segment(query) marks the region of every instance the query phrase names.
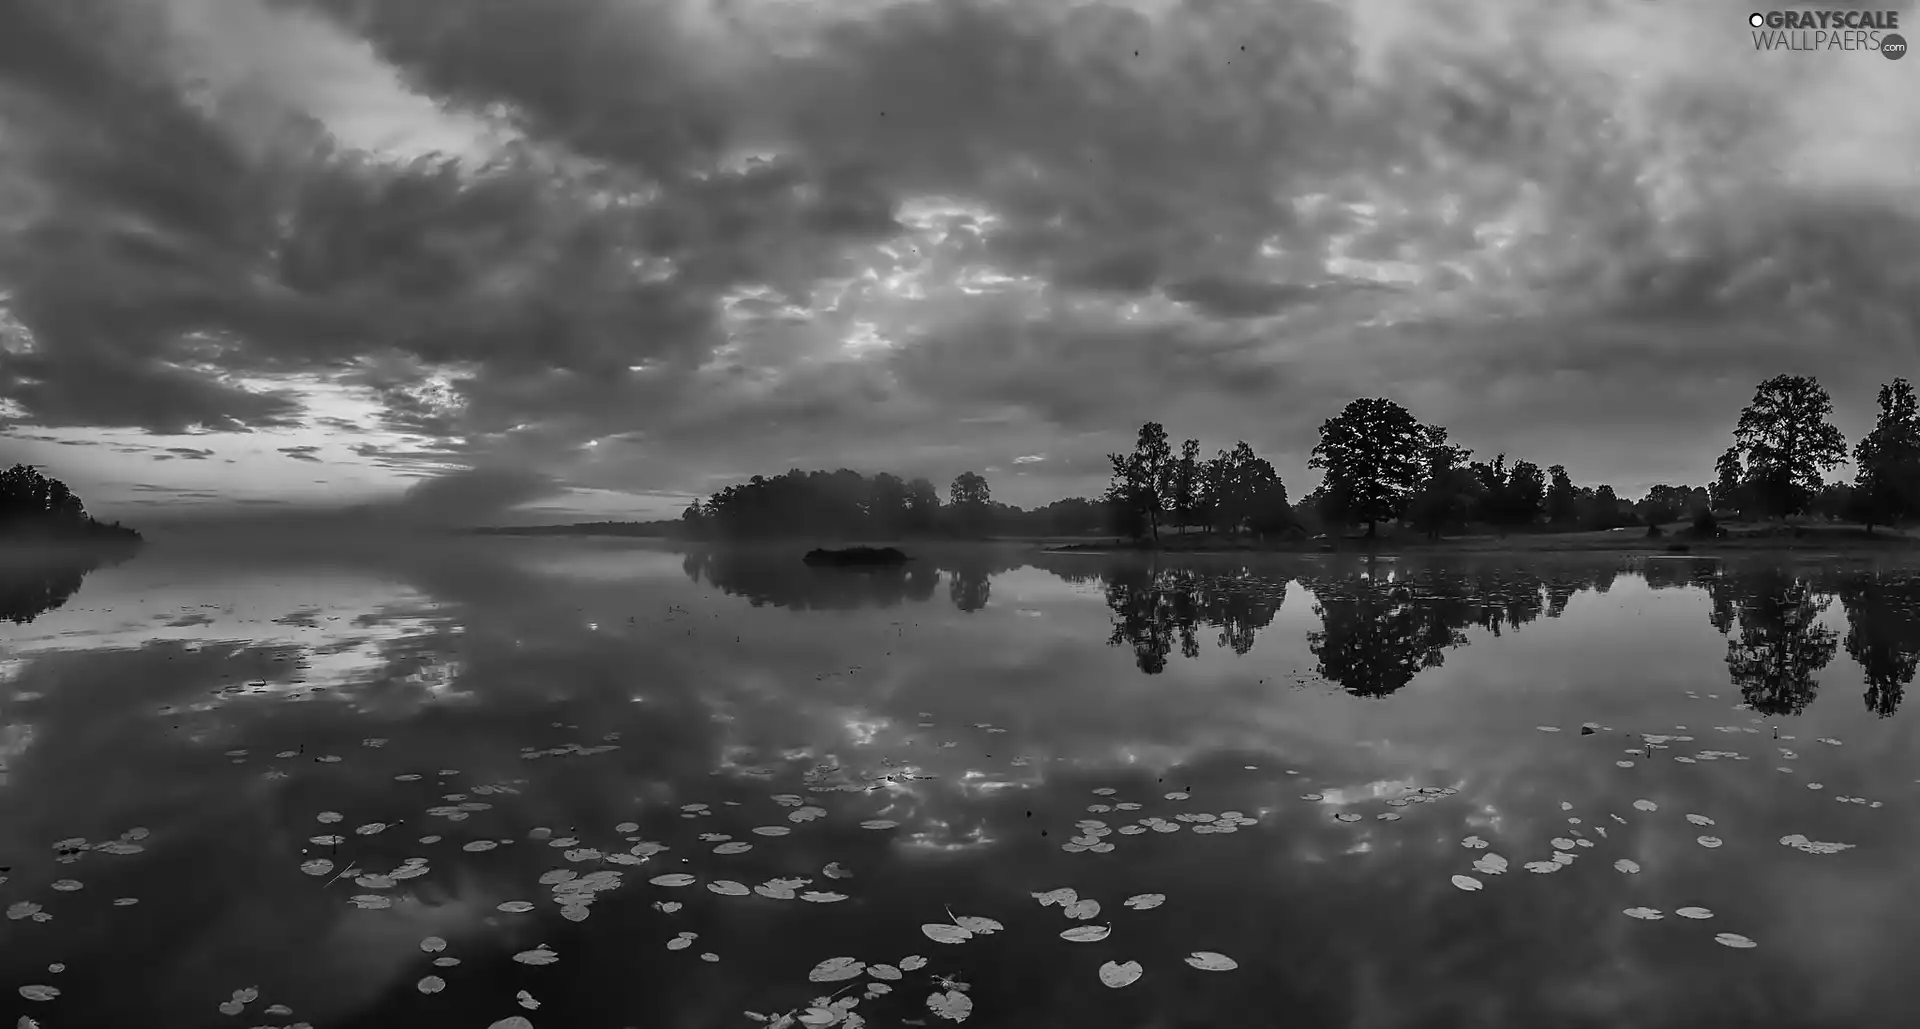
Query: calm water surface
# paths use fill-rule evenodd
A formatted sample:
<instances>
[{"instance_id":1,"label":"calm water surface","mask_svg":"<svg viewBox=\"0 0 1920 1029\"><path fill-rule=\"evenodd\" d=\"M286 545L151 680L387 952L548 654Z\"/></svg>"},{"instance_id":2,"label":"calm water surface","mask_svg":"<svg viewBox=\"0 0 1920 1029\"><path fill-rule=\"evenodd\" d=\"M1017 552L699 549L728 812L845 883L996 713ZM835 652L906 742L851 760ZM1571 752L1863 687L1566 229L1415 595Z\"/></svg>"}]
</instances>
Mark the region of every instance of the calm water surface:
<instances>
[{"instance_id":1,"label":"calm water surface","mask_svg":"<svg viewBox=\"0 0 1920 1029\"><path fill-rule=\"evenodd\" d=\"M686 555L624 543L528 540L246 554L167 542L84 577L9 584L0 634L0 971L12 1011L50 1029L117 1025L381 1027L706 1027L805 1024L1176 1027L1910 1025L1920 1013L1906 967L1920 947L1915 720L1898 709L1920 656L1920 577L1893 566L1676 560L1140 559L959 548L890 574L808 570L792 551Z\"/></svg>"}]
</instances>

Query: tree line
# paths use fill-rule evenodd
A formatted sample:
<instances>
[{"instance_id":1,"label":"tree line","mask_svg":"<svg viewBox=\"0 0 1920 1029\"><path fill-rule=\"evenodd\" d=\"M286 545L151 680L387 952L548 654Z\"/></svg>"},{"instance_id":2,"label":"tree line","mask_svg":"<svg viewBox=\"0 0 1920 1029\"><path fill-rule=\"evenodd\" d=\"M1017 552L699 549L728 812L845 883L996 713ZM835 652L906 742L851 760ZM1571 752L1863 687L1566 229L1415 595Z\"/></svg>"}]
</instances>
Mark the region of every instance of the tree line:
<instances>
[{"instance_id":1,"label":"tree line","mask_svg":"<svg viewBox=\"0 0 1920 1029\"><path fill-rule=\"evenodd\" d=\"M713 538L1082 535L1109 533L1159 543L1164 532L1269 538L1361 529L1372 537L1382 524L1405 525L1433 540L1478 525L1500 531L1606 529L1639 523L1652 527L1687 520L1710 529L1717 518L1780 518L1806 514L1887 526L1920 516L1920 410L1912 385L1902 377L1880 388L1876 425L1851 451L1857 472L1851 482L1830 481L1827 475L1849 455L1844 436L1831 422L1832 399L1813 377L1779 375L1762 382L1738 419L1711 485L1655 484L1639 501L1624 500L1610 484L1577 485L1560 463L1544 466L1500 452L1485 460L1451 441L1446 427L1425 423L1390 398L1356 398L1321 424L1308 466L1322 473L1322 483L1296 503L1273 465L1243 440L1206 458L1199 440L1184 439L1177 450L1161 422L1143 423L1130 452L1109 454L1110 482L1098 499L1069 498L1030 511L997 502L984 475L963 471L943 493L928 479L849 471L792 471L727 487L687 509L681 523L688 533Z\"/></svg>"},{"instance_id":2,"label":"tree line","mask_svg":"<svg viewBox=\"0 0 1920 1029\"><path fill-rule=\"evenodd\" d=\"M139 541L139 532L116 523L103 523L89 515L82 500L61 480L49 477L30 465L16 464L0 474L0 539L28 537L38 539L124 541Z\"/></svg>"}]
</instances>

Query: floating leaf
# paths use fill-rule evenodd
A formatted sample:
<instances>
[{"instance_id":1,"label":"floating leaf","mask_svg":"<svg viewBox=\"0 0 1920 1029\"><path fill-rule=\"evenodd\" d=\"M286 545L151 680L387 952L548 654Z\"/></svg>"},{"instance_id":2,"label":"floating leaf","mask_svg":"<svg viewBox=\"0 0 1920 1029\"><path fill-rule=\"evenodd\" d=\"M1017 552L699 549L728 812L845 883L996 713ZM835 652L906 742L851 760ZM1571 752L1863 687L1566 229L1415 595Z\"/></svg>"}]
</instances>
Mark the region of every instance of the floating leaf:
<instances>
[{"instance_id":1,"label":"floating leaf","mask_svg":"<svg viewBox=\"0 0 1920 1029\"><path fill-rule=\"evenodd\" d=\"M513 960L524 964L538 966L552 964L559 959L557 953L543 943L534 949L513 954Z\"/></svg>"},{"instance_id":2,"label":"floating leaf","mask_svg":"<svg viewBox=\"0 0 1920 1029\"><path fill-rule=\"evenodd\" d=\"M1645 907L1633 907L1624 909L1623 913L1634 918L1644 920L1658 920L1663 918L1663 913L1657 909Z\"/></svg>"},{"instance_id":3,"label":"floating leaf","mask_svg":"<svg viewBox=\"0 0 1920 1029\"><path fill-rule=\"evenodd\" d=\"M884 819L874 819L865 821L861 823L861 828L871 830L883 830L895 828L900 824L896 821Z\"/></svg>"},{"instance_id":4,"label":"floating leaf","mask_svg":"<svg viewBox=\"0 0 1920 1029\"><path fill-rule=\"evenodd\" d=\"M822 961L811 970L808 976L809 981L822 983L839 981L859 977L866 969L864 962L854 957L834 957Z\"/></svg>"},{"instance_id":5,"label":"floating leaf","mask_svg":"<svg viewBox=\"0 0 1920 1029\"><path fill-rule=\"evenodd\" d=\"M1612 867L1621 872L1627 874L1638 874L1641 870L1641 866L1636 862L1629 859L1623 858L1615 861Z\"/></svg>"},{"instance_id":6,"label":"floating leaf","mask_svg":"<svg viewBox=\"0 0 1920 1029\"><path fill-rule=\"evenodd\" d=\"M1676 908L1674 914L1682 917L1692 919L1705 919L1713 917L1713 913L1707 908L1695 906Z\"/></svg>"},{"instance_id":7,"label":"floating leaf","mask_svg":"<svg viewBox=\"0 0 1920 1029\"><path fill-rule=\"evenodd\" d=\"M904 972L916 971L924 967L927 963L927 959L919 955L908 955L897 962L897 967Z\"/></svg>"},{"instance_id":8,"label":"floating leaf","mask_svg":"<svg viewBox=\"0 0 1920 1029\"><path fill-rule=\"evenodd\" d=\"M1335 819L1342 822L1354 822L1360 820L1361 815L1351 812L1341 812L1334 815Z\"/></svg>"},{"instance_id":9,"label":"floating leaf","mask_svg":"<svg viewBox=\"0 0 1920 1029\"><path fill-rule=\"evenodd\" d=\"M523 989L516 994L516 1001L524 1008L528 1010L537 1010L541 1003L533 997L529 992Z\"/></svg>"},{"instance_id":10,"label":"floating leaf","mask_svg":"<svg viewBox=\"0 0 1920 1029\"><path fill-rule=\"evenodd\" d=\"M1139 980L1144 972L1139 962L1130 960L1123 963L1108 961L1101 966L1098 973L1101 982L1111 988L1120 988L1131 984Z\"/></svg>"},{"instance_id":11,"label":"floating leaf","mask_svg":"<svg viewBox=\"0 0 1920 1029\"><path fill-rule=\"evenodd\" d=\"M1540 732L1556 733L1561 731L1560 727L1549 725L1539 725L1535 727Z\"/></svg>"},{"instance_id":12,"label":"floating leaf","mask_svg":"<svg viewBox=\"0 0 1920 1029\"><path fill-rule=\"evenodd\" d=\"M48 985L24 985L18 988L19 994L24 998L31 1001L51 1001L60 996L61 992L58 988Z\"/></svg>"},{"instance_id":13,"label":"floating leaf","mask_svg":"<svg viewBox=\"0 0 1920 1029\"><path fill-rule=\"evenodd\" d=\"M1703 826L1716 824L1712 818L1702 815L1690 813L1685 815L1686 820L1695 825Z\"/></svg>"},{"instance_id":14,"label":"floating leaf","mask_svg":"<svg viewBox=\"0 0 1920 1029\"><path fill-rule=\"evenodd\" d=\"M882 963L867 966L866 971L868 975L875 979L896 981L903 978L903 973L901 969L893 965Z\"/></svg>"},{"instance_id":15,"label":"floating leaf","mask_svg":"<svg viewBox=\"0 0 1920 1029\"><path fill-rule=\"evenodd\" d=\"M784 836L788 835L792 831L788 827L780 826L759 826L750 830L753 834L772 837Z\"/></svg>"},{"instance_id":16,"label":"floating leaf","mask_svg":"<svg viewBox=\"0 0 1920 1029\"><path fill-rule=\"evenodd\" d=\"M1465 838L1461 841L1461 845L1468 849L1484 849L1488 847L1490 843L1476 835L1472 835Z\"/></svg>"},{"instance_id":17,"label":"floating leaf","mask_svg":"<svg viewBox=\"0 0 1920 1029\"><path fill-rule=\"evenodd\" d=\"M1095 942L1106 939L1110 935L1111 929L1107 926L1086 925L1073 928L1064 931L1059 934L1061 938L1071 942Z\"/></svg>"},{"instance_id":18,"label":"floating leaf","mask_svg":"<svg viewBox=\"0 0 1920 1029\"><path fill-rule=\"evenodd\" d=\"M1004 930L1004 925L994 919L978 916L958 916L954 918L954 923L976 935L985 935Z\"/></svg>"},{"instance_id":19,"label":"floating leaf","mask_svg":"<svg viewBox=\"0 0 1920 1029\"><path fill-rule=\"evenodd\" d=\"M535 905L530 902L521 900L505 901L497 906L497 910L508 913L525 913L533 910Z\"/></svg>"},{"instance_id":20,"label":"floating leaf","mask_svg":"<svg viewBox=\"0 0 1920 1029\"><path fill-rule=\"evenodd\" d=\"M1165 894L1154 894L1150 893L1131 896L1123 902L1123 906L1136 910L1148 910L1159 907L1165 902L1166 898Z\"/></svg>"},{"instance_id":21,"label":"floating leaf","mask_svg":"<svg viewBox=\"0 0 1920 1029\"><path fill-rule=\"evenodd\" d=\"M1758 946L1753 940L1743 935L1729 932L1717 933L1714 938L1717 943L1731 948L1742 949L1750 949Z\"/></svg>"},{"instance_id":22,"label":"floating leaf","mask_svg":"<svg viewBox=\"0 0 1920 1029\"><path fill-rule=\"evenodd\" d=\"M933 941L946 944L956 944L963 943L971 939L974 934L957 925L944 923L928 923L921 926L922 932Z\"/></svg>"},{"instance_id":23,"label":"floating leaf","mask_svg":"<svg viewBox=\"0 0 1920 1029\"><path fill-rule=\"evenodd\" d=\"M681 887L692 885L696 880L694 876L684 873L671 873L655 877L649 880L650 884L666 887Z\"/></svg>"},{"instance_id":24,"label":"floating leaf","mask_svg":"<svg viewBox=\"0 0 1920 1029\"><path fill-rule=\"evenodd\" d=\"M1067 918L1077 920L1086 920L1097 916L1101 910L1101 906L1098 901L1090 898L1083 898L1062 905L1063 913Z\"/></svg>"},{"instance_id":25,"label":"floating leaf","mask_svg":"<svg viewBox=\"0 0 1920 1029\"><path fill-rule=\"evenodd\" d=\"M514 1015L491 1024L487 1029L534 1029L533 1023L522 1016Z\"/></svg>"},{"instance_id":26,"label":"floating leaf","mask_svg":"<svg viewBox=\"0 0 1920 1029\"><path fill-rule=\"evenodd\" d=\"M1488 853L1475 861L1472 866L1475 870L1488 875L1495 875L1504 874L1509 866L1508 860L1502 856L1492 853Z\"/></svg>"},{"instance_id":27,"label":"floating leaf","mask_svg":"<svg viewBox=\"0 0 1920 1029\"><path fill-rule=\"evenodd\" d=\"M751 892L750 888L739 882L728 880L718 880L707 884L707 888L714 893L727 896L748 896Z\"/></svg>"},{"instance_id":28,"label":"floating leaf","mask_svg":"<svg viewBox=\"0 0 1920 1029\"><path fill-rule=\"evenodd\" d=\"M1847 843L1812 841L1800 833L1780 837L1779 843L1789 846L1807 853L1823 855L1838 853L1848 849L1853 849L1856 845Z\"/></svg>"},{"instance_id":29,"label":"floating leaf","mask_svg":"<svg viewBox=\"0 0 1920 1029\"><path fill-rule=\"evenodd\" d=\"M1658 806L1655 802L1645 799L1638 799L1633 802L1633 807L1638 810L1649 812L1657 811Z\"/></svg>"},{"instance_id":30,"label":"floating leaf","mask_svg":"<svg viewBox=\"0 0 1920 1029\"><path fill-rule=\"evenodd\" d=\"M330 860L323 858L315 858L302 863L299 868L303 873L313 876L321 876L330 873L334 867L334 863Z\"/></svg>"},{"instance_id":31,"label":"floating leaf","mask_svg":"<svg viewBox=\"0 0 1920 1029\"><path fill-rule=\"evenodd\" d=\"M1538 874L1554 873L1562 867L1561 863L1553 861L1533 861L1527 863L1523 866L1527 871Z\"/></svg>"},{"instance_id":32,"label":"floating leaf","mask_svg":"<svg viewBox=\"0 0 1920 1029\"><path fill-rule=\"evenodd\" d=\"M420 979L416 984L416 988L423 994L434 994L443 991L446 987L446 982L442 977L435 975L429 975Z\"/></svg>"},{"instance_id":33,"label":"floating leaf","mask_svg":"<svg viewBox=\"0 0 1920 1029\"><path fill-rule=\"evenodd\" d=\"M1217 952L1203 951L1191 952L1185 960L1188 965L1197 969L1212 971L1225 971L1235 969L1239 967L1235 960Z\"/></svg>"},{"instance_id":34,"label":"floating leaf","mask_svg":"<svg viewBox=\"0 0 1920 1029\"><path fill-rule=\"evenodd\" d=\"M1723 842L1720 838L1716 837L1704 835L1697 837L1696 841L1700 846L1708 848L1717 848L1721 846Z\"/></svg>"},{"instance_id":35,"label":"floating leaf","mask_svg":"<svg viewBox=\"0 0 1920 1029\"><path fill-rule=\"evenodd\" d=\"M943 993L936 993L929 996L926 1003L929 1009L940 1017L958 1022L966 1020L972 1012L973 1002L966 994L957 990L949 990Z\"/></svg>"},{"instance_id":36,"label":"floating leaf","mask_svg":"<svg viewBox=\"0 0 1920 1029\"><path fill-rule=\"evenodd\" d=\"M1477 891L1483 888L1484 884L1478 880L1466 875L1456 874L1451 877L1452 884L1463 891Z\"/></svg>"},{"instance_id":37,"label":"floating leaf","mask_svg":"<svg viewBox=\"0 0 1920 1029\"><path fill-rule=\"evenodd\" d=\"M849 899L847 895L831 891L807 891L799 895L800 900L813 903L834 903Z\"/></svg>"},{"instance_id":38,"label":"floating leaf","mask_svg":"<svg viewBox=\"0 0 1920 1029\"><path fill-rule=\"evenodd\" d=\"M436 936L429 936L421 940L419 944L420 950L427 953L434 953L444 951L448 945L446 940Z\"/></svg>"}]
</instances>

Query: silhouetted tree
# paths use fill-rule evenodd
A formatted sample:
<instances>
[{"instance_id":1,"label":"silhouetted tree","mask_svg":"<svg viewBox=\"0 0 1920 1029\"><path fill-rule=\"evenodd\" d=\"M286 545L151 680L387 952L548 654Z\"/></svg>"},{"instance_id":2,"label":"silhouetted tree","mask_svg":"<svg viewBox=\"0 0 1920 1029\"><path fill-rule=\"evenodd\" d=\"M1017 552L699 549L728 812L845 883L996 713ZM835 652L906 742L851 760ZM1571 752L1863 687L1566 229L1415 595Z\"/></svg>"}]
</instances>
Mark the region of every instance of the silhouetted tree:
<instances>
[{"instance_id":1,"label":"silhouetted tree","mask_svg":"<svg viewBox=\"0 0 1920 1029\"><path fill-rule=\"evenodd\" d=\"M1745 467L1746 481L1764 511L1780 516L1801 513L1824 483L1823 474L1846 457L1845 437L1829 421L1832 411L1831 398L1813 377L1782 375L1761 382L1750 405L1742 411L1734 433L1735 448Z\"/></svg>"},{"instance_id":2,"label":"silhouetted tree","mask_svg":"<svg viewBox=\"0 0 1920 1029\"><path fill-rule=\"evenodd\" d=\"M1716 461L1716 479L1710 490L1712 509L1740 515L1750 506L1750 492L1746 485L1746 472L1741 459L1739 447L1735 445L1724 451Z\"/></svg>"},{"instance_id":3,"label":"silhouetted tree","mask_svg":"<svg viewBox=\"0 0 1920 1029\"><path fill-rule=\"evenodd\" d=\"M1179 458L1174 463L1171 478L1171 508L1177 530L1184 534L1188 526L1195 523L1195 515L1200 506L1200 498L1203 491L1203 468L1199 459L1200 445L1196 439L1183 440Z\"/></svg>"},{"instance_id":4,"label":"silhouetted tree","mask_svg":"<svg viewBox=\"0 0 1920 1029\"><path fill-rule=\"evenodd\" d=\"M881 539L897 537L909 525L907 484L893 474L882 472L873 476L869 483L866 510L869 536Z\"/></svg>"},{"instance_id":5,"label":"silhouetted tree","mask_svg":"<svg viewBox=\"0 0 1920 1029\"><path fill-rule=\"evenodd\" d=\"M1557 526L1574 524L1578 520L1579 491L1572 482L1564 466L1555 464L1548 468L1549 480L1545 496L1545 512L1548 523Z\"/></svg>"},{"instance_id":6,"label":"silhouetted tree","mask_svg":"<svg viewBox=\"0 0 1920 1029\"><path fill-rule=\"evenodd\" d=\"M1125 520L1134 538L1150 533L1156 544L1159 539L1158 527L1161 515L1165 509L1163 492L1170 484L1172 472L1171 448L1164 428L1159 422L1146 422L1140 428L1134 450L1128 454L1108 454L1113 476L1106 495L1110 503L1126 509Z\"/></svg>"},{"instance_id":7,"label":"silhouetted tree","mask_svg":"<svg viewBox=\"0 0 1920 1029\"><path fill-rule=\"evenodd\" d=\"M1423 477L1425 458L1431 441L1427 430L1405 409L1385 398L1363 398L1349 402L1340 414L1324 422L1319 430L1320 440L1311 453L1310 467L1324 470L1326 497L1342 523L1365 523L1369 537L1376 534L1377 522L1398 518Z\"/></svg>"},{"instance_id":8,"label":"silhouetted tree","mask_svg":"<svg viewBox=\"0 0 1920 1029\"><path fill-rule=\"evenodd\" d=\"M915 478L906 484L905 509L906 526L910 531L927 532L934 528L939 515L940 499L932 482L925 478Z\"/></svg>"},{"instance_id":9,"label":"silhouetted tree","mask_svg":"<svg viewBox=\"0 0 1920 1029\"><path fill-rule=\"evenodd\" d=\"M985 478L972 471L966 471L957 476L950 485L949 498L949 509L953 517L956 530L966 535L977 535L988 531L992 505L990 488Z\"/></svg>"},{"instance_id":10,"label":"silhouetted tree","mask_svg":"<svg viewBox=\"0 0 1920 1029\"><path fill-rule=\"evenodd\" d=\"M1878 398L1879 411L1874 428L1856 444L1854 455L1857 470L1852 508L1870 532L1874 524L1892 524L1920 514L1920 410L1912 385L1903 377L1880 387Z\"/></svg>"},{"instance_id":11,"label":"silhouetted tree","mask_svg":"<svg viewBox=\"0 0 1920 1029\"><path fill-rule=\"evenodd\" d=\"M1438 540L1444 529L1463 524L1471 513L1478 487L1467 464L1472 451L1448 444L1446 428L1433 426L1428 429L1428 442L1423 480L1408 506L1408 513L1415 525L1430 540Z\"/></svg>"}]
</instances>

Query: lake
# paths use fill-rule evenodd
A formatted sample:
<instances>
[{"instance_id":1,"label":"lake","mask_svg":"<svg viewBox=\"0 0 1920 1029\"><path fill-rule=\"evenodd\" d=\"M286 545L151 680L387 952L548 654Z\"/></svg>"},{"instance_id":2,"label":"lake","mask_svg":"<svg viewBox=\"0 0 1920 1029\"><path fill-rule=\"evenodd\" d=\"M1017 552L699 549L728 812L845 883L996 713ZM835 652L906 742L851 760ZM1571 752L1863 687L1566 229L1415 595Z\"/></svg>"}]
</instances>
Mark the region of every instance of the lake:
<instances>
[{"instance_id":1,"label":"lake","mask_svg":"<svg viewBox=\"0 0 1920 1029\"><path fill-rule=\"evenodd\" d=\"M670 1027L821 1025L1479 1027L1907 1025L1920 1015L1905 967L1920 947L1920 882L1913 874L1917 723L1899 707L1920 658L1920 573L1892 564L1621 557L1422 559L1208 556L1171 560L977 546L928 551L904 569L874 572L805 568L796 548L684 553L627 541L511 540L241 548L164 541L123 563L8 585L0 636L1 965L13 1014L43 1026Z\"/></svg>"}]
</instances>

